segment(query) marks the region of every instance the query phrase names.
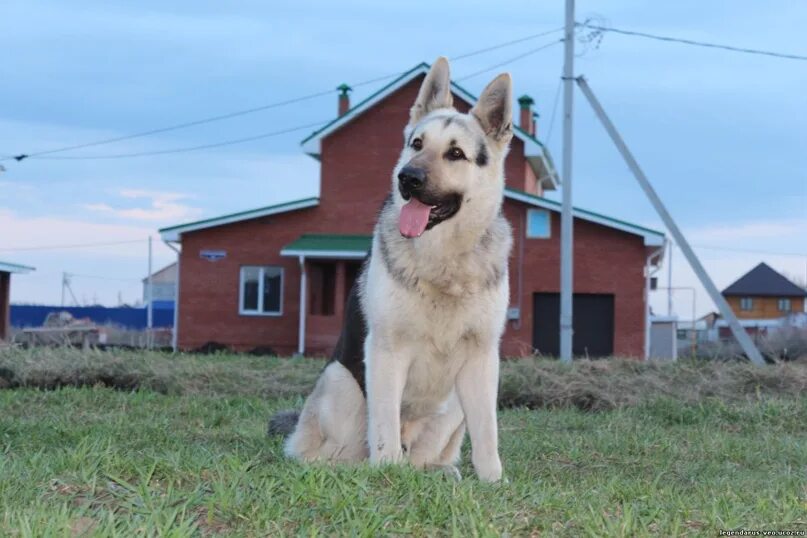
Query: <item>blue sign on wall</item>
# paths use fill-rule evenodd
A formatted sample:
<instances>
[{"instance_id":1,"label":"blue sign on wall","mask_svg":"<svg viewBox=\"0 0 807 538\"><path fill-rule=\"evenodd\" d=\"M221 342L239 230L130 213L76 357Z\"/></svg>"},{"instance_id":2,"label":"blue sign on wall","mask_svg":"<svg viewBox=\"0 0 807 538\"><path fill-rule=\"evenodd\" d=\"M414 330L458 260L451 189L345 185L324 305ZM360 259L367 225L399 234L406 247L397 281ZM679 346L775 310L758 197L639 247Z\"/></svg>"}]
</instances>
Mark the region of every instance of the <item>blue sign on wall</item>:
<instances>
[{"instance_id":1,"label":"blue sign on wall","mask_svg":"<svg viewBox=\"0 0 807 538\"><path fill-rule=\"evenodd\" d=\"M213 262L218 261L225 258L227 254L225 250L200 250L200 257L209 261Z\"/></svg>"}]
</instances>

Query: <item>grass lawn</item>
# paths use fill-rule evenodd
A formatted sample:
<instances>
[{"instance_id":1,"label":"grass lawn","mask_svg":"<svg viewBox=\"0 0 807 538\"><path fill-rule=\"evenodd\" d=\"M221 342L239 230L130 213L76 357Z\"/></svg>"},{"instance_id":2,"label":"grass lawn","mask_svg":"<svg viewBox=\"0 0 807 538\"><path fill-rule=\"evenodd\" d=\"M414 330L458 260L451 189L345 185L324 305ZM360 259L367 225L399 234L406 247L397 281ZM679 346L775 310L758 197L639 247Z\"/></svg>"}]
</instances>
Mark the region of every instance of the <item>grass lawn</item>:
<instances>
[{"instance_id":1,"label":"grass lawn","mask_svg":"<svg viewBox=\"0 0 807 538\"><path fill-rule=\"evenodd\" d=\"M218 357L171 357L153 356L149 372L180 372L190 385L158 384L163 389L117 390L99 385L41 390L24 386L0 391L0 536L288 536L379 536L394 535L511 536L550 535L569 536L716 535L723 528L807 530L807 395L789 394L780 397L758 388L757 397L729 400L707 397L697 401L680 401L665 395L593 413L570 405L552 409L506 409L500 413L501 452L508 484L488 485L474 479L466 442L461 469L465 478L458 484L439 474L429 474L404 468L302 466L282 458L280 439L265 436L266 419L273 411L301 405L301 395L322 365L317 362ZM0 352L0 373L24 364L16 373L18 380L29 374L38 356ZM252 382L236 383L234 378L199 380L209 368L246 370ZM274 389L278 379L266 372L279 372L288 377Z\"/></svg>"}]
</instances>

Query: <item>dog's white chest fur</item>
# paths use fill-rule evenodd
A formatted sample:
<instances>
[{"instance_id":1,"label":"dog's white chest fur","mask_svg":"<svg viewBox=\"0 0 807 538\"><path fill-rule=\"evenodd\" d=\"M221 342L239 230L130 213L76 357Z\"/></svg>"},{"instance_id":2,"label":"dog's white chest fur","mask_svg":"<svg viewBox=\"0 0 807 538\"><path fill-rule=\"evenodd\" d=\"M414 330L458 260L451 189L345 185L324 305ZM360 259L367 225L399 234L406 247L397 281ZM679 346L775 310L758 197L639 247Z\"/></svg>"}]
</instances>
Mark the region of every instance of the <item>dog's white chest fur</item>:
<instances>
[{"instance_id":1,"label":"dog's white chest fur","mask_svg":"<svg viewBox=\"0 0 807 538\"><path fill-rule=\"evenodd\" d=\"M500 335L508 298L507 272L506 267L510 242L509 225L501 218L491 229L489 239L469 250L455 252L457 242L441 241L441 235L433 234L434 241L414 245L392 230L377 239L365 283L364 305L367 313L371 338L382 341L390 354L372 356L368 369L379 368L390 369L387 361L407 361L401 405L401 415L404 420L415 419L439 412L452 393L458 372L468 357L483 344L495 343ZM457 237L446 225L447 237Z\"/></svg>"}]
</instances>

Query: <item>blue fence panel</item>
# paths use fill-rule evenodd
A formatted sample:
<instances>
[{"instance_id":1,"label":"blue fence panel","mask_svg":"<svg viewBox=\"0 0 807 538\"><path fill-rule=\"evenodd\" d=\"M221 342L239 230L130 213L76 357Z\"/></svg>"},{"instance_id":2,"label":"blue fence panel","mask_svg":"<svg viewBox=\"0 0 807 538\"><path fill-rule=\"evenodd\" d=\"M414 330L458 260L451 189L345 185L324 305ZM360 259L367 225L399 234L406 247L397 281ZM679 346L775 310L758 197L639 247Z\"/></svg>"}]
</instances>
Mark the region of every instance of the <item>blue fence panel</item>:
<instances>
[{"instance_id":1,"label":"blue fence panel","mask_svg":"<svg viewBox=\"0 0 807 538\"><path fill-rule=\"evenodd\" d=\"M88 318L96 324L113 324L137 330L146 328L147 320L147 313L145 308L133 308L119 307L115 308L99 307L72 307L25 305L11 305L10 319L12 327L20 328L37 327L42 326L48 314L52 312L66 311L78 319ZM153 326L160 328L173 327L174 315L174 309L155 309L153 311Z\"/></svg>"}]
</instances>

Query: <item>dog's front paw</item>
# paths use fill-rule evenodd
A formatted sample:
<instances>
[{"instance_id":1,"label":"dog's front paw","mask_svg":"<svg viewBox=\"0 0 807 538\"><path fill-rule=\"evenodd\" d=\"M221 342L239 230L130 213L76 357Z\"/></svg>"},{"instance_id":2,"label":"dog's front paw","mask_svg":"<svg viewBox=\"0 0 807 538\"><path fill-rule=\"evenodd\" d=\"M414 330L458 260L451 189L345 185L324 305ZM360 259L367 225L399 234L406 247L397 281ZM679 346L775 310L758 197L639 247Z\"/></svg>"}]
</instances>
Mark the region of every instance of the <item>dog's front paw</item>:
<instances>
[{"instance_id":1,"label":"dog's front paw","mask_svg":"<svg viewBox=\"0 0 807 538\"><path fill-rule=\"evenodd\" d=\"M447 477L457 482L461 481L462 477L460 472L455 465L447 464L429 464L425 466L426 470L434 472L441 473Z\"/></svg>"},{"instance_id":2,"label":"dog's front paw","mask_svg":"<svg viewBox=\"0 0 807 538\"><path fill-rule=\"evenodd\" d=\"M371 451L370 458L370 463L374 465L398 464L404 461L404 456L403 451L399 448L396 450L389 450L383 445L377 446L375 451Z\"/></svg>"},{"instance_id":3,"label":"dog's front paw","mask_svg":"<svg viewBox=\"0 0 807 538\"><path fill-rule=\"evenodd\" d=\"M479 479L486 482L499 482L502 478L502 467L501 462L497 456L496 458L485 462L474 462L474 466Z\"/></svg>"}]
</instances>

